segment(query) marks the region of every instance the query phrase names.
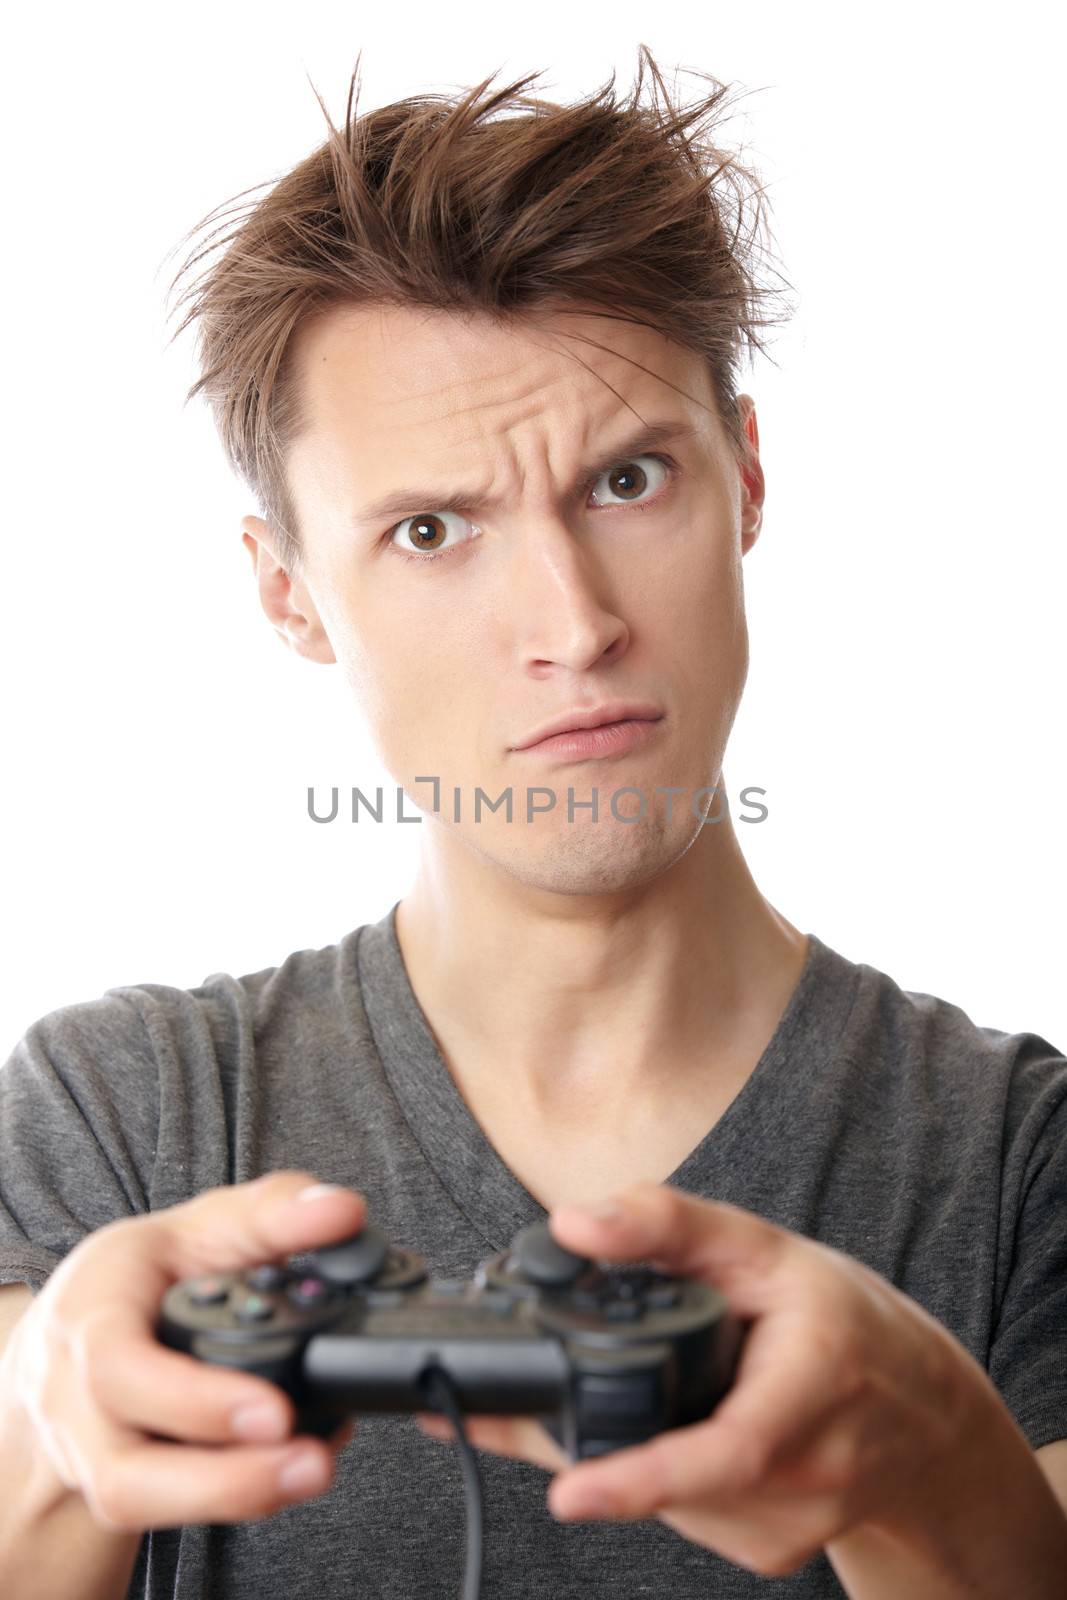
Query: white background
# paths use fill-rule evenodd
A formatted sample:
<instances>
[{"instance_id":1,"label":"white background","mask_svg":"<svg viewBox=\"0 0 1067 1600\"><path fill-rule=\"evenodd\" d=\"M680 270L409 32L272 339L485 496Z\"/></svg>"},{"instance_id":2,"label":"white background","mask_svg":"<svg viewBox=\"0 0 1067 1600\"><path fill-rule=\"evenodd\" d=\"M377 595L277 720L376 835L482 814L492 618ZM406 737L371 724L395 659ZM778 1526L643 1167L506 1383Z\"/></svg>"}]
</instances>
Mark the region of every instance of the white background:
<instances>
[{"instance_id":1,"label":"white background","mask_svg":"<svg viewBox=\"0 0 1067 1600\"><path fill-rule=\"evenodd\" d=\"M325 132L308 74L339 122L350 71L362 46L364 108L417 93L454 93L499 67L498 83L543 67L536 93L563 100L592 92L616 69L619 96L630 89L643 40L667 77L689 66L750 88L733 130L769 180L778 246L800 304L792 325L743 382L756 397L769 495L763 534L746 562L752 673L724 770L732 801L746 783L767 789L768 821L737 828L762 891L793 923L914 988L955 1000L980 1024L1067 1042L1064 981L1063 300L1061 62L1044 6L784 4L573 6L242 4L20 8L9 27L2 128L5 169L3 664L5 745L2 1035L11 1043L36 1015L119 984L153 980L192 987L213 971L252 972L382 915L410 884L422 826L314 825L305 814L308 784L391 788L336 671L304 663L284 649L259 611L238 519L258 507L228 472L202 403L181 404L194 373L191 337L169 347L164 302L172 246L211 207L290 168ZM690 101L705 85L682 70L676 92Z\"/></svg>"}]
</instances>

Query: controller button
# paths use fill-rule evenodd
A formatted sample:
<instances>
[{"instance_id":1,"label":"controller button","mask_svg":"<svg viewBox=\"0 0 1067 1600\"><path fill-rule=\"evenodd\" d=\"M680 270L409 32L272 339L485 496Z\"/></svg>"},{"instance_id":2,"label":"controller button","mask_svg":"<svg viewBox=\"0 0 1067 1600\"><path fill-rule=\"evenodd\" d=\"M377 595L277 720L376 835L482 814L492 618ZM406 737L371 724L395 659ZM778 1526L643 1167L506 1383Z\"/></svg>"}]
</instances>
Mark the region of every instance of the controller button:
<instances>
[{"instance_id":1,"label":"controller button","mask_svg":"<svg viewBox=\"0 0 1067 1600\"><path fill-rule=\"evenodd\" d=\"M645 1296L645 1303L648 1308L656 1310L670 1309L678 1305L681 1298L681 1289L676 1285L663 1284L647 1289Z\"/></svg>"},{"instance_id":2,"label":"controller button","mask_svg":"<svg viewBox=\"0 0 1067 1600\"><path fill-rule=\"evenodd\" d=\"M479 1296L479 1304L499 1315L507 1315L513 1312L515 1308L515 1300L506 1290L496 1289L487 1289Z\"/></svg>"},{"instance_id":3,"label":"controller button","mask_svg":"<svg viewBox=\"0 0 1067 1600\"><path fill-rule=\"evenodd\" d=\"M330 1295L330 1286L317 1277L306 1277L289 1287L288 1296L291 1303L302 1308L318 1305Z\"/></svg>"},{"instance_id":4,"label":"controller button","mask_svg":"<svg viewBox=\"0 0 1067 1600\"><path fill-rule=\"evenodd\" d=\"M641 1302L631 1299L616 1299L603 1302L600 1309L601 1314L607 1321L632 1321L637 1320L641 1317L643 1309Z\"/></svg>"},{"instance_id":5,"label":"controller button","mask_svg":"<svg viewBox=\"0 0 1067 1600\"><path fill-rule=\"evenodd\" d=\"M195 1305L206 1305L218 1303L226 1299L229 1289L228 1281L220 1277L206 1277L190 1282L187 1286L187 1292L190 1299Z\"/></svg>"},{"instance_id":6,"label":"controller button","mask_svg":"<svg viewBox=\"0 0 1067 1600\"><path fill-rule=\"evenodd\" d=\"M245 1274L244 1281L248 1288L258 1291L272 1291L282 1287L286 1280L288 1275L284 1268L271 1264L267 1264L252 1269Z\"/></svg>"},{"instance_id":7,"label":"controller button","mask_svg":"<svg viewBox=\"0 0 1067 1600\"><path fill-rule=\"evenodd\" d=\"M519 1273L529 1281L542 1286L563 1288L572 1285L589 1264L586 1258L566 1249L554 1240L545 1223L534 1223L521 1230L512 1244L511 1253Z\"/></svg>"},{"instance_id":8,"label":"controller button","mask_svg":"<svg viewBox=\"0 0 1067 1600\"><path fill-rule=\"evenodd\" d=\"M639 1268L610 1268L603 1273L603 1284L606 1291L618 1298L637 1298L643 1292L649 1280L647 1272Z\"/></svg>"},{"instance_id":9,"label":"controller button","mask_svg":"<svg viewBox=\"0 0 1067 1600\"><path fill-rule=\"evenodd\" d=\"M361 1303L369 1308L392 1308L402 1305L408 1297L401 1290L371 1289L364 1292L361 1297Z\"/></svg>"},{"instance_id":10,"label":"controller button","mask_svg":"<svg viewBox=\"0 0 1067 1600\"><path fill-rule=\"evenodd\" d=\"M336 1245L318 1249L310 1253L314 1269L331 1282L347 1285L367 1284L378 1275L389 1253L389 1242L382 1230L369 1222L357 1235Z\"/></svg>"},{"instance_id":11,"label":"controller button","mask_svg":"<svg viewBox=\"0 0 1067 1600\"><path fill-rule=\"evenodd\" d=\"M256 1294L250 1294L237 1302L234 1308L235 1317L241 1321L260 1321L268 1319L273 1315L274 1307L270 1301Z\"/></svg>"}]
</instances>

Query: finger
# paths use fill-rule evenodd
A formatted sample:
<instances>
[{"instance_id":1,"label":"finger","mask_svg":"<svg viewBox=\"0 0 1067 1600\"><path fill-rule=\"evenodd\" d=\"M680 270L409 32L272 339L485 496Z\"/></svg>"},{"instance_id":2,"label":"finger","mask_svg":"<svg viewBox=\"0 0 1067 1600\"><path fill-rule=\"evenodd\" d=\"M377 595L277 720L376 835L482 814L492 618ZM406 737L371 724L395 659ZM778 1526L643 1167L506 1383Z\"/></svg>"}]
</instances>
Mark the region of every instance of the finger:
<instances>
[{"instance_id":1,"label":"finger","mask_svg":"<svg viewBox=\"0 0 1067 1600\"><path fill-rule=\"evenodd\" d=\"M195 1523L253 1521L268 1517L286 1505L311 1498L331 1487L339 1445L302 1436L298 1443L269 1446L236 1446L206 1449L148 1441L134 1431L115 1424L84 1398L81 1388L73 1385L55 1430L65 1457L74 1465L80 1489L95 1521L114 1531L140 1531ZM285 1471L300 1462L309 1464L310 1473L299 1481L286 1480Z\"/></svg>"},{"instance_id":2,"label":"finger","mask_svg":"<svg viewBox=\"0 0 1067 1600\"><path fill-rule=\"evenodd\" d=\"M561 1207L551 1212L550 1225L554 1237L567 1248L581 1254L614 1261L651 1261L672 1274L696 1278L720 1286L738 1315L754 1317L778 1307L788 1292L787 1272L802 1252L819 1248L807 1240L738 1207L694 1197L668 1185L640 1184L611 1197L608 1203L615 1215L598 1215L594 1208Z\"/></svg>"},{"instance_id":3,"label":"finger","mask_svg":"<svg viewBox=\"0 0 1067 1600\"><path fill-rule=\"evenodd\" d=\"M168 1266L180 1278L197 1273L234 1271L341 1240L355 1233L366 1220L366 1201L359 1192L345 1187L315 1185L312 1173L296 1170L271 1172L249 1183L207 1190L167 1212L164 1244L168 1251ZM321 1190L312 1196L306 1194L310 1187Z\"/></svg>"},{"instance_id":4,"label":"finger","mask_svg":"<svg viewBox=\"0 0 1067 1600\"><path fill-rule=\"evenodd\" d=\"M798 1351L792 1330L777 1330L769 1321L756 1326L742 1360L734 1386L707 1420L670 1430L648 1442L587 1463L574 1464L552 1485L552 1513L563 1517L599 1515L632 1518L648 1517L664 1509L698 1504L710 1511L719 1503L726 1505L766 1488L780 1464L794 1460L837 1415L844 1401L823 1364Z\"/></svg>"},{"instance_id":5,"label":"finger","mask_svg":"<svg viewBox=\"0 0 1067 1600\"><path fill-rule=\"evenodd\" d=\"M265 1380L195 1361L156 1342L155 1327L159 1304L173 1280L208 1272L235 1270L342 1238L357 1230L366 1216L363 1196L343 1188L307 1202L298 1198L314 1175L286 1170L246 1184L209 1190L156 1216L127 1219L95 1231L56 1270L50 1281L54 1322L97 1402L123 1425L176 1438L218 1442L239 1438L255 1440L284 1439L292 1429L294 1407L282 1391Z\"/></svg>"},{"instance_id":6,"label":"finger","mask_svg":"<svg viewBox=\"0 0 1067 1600\"><path fill-rule=\"evenodd\" d=\"M70 1342L74 1364L95 1404L119 1425L178 1440L219 1443L231 1441L280 1441L292 1432L296 1411L286 1392L266 1380L200 1361L160 1345L144 1312L121 1300L104 1303L76 1326Z\"/></svg>"},{"instance_id":7,"label":"finger","mask_svg":"<svg viewBox=\"0 0 1067 1600\"><path fill-rule=\"evenodd\" d=\"M249 1183L206 1190L186 1202L163 1211L109 1224L90 1235L56 1270L50 1281L54 1299L65 1321L71 1322L111 1300L121 1299L153 1322L166 1289L175 1281L200 1275L233 1272L337 1241L358 1231L366 1217L365 1199L355 1191L341 1188L305 1202L297 1197L314 1182L313 1174L289 1170L271 1173ZM91 1258L93 1272L82 1271L82 1264Z\"/></svg>"}]
</instances>

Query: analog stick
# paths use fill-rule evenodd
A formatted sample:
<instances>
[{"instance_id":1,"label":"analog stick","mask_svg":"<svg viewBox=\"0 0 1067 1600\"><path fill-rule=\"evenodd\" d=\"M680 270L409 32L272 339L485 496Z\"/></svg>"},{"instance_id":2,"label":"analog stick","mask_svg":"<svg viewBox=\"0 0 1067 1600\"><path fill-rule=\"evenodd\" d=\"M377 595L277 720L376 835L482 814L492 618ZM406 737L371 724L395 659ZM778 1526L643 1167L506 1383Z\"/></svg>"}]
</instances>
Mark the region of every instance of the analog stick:
<instances>
[{"instance_id":1,"label":"analog stick","mask_svg":"<svg viewBox=\"0 0 1067 1600\"><path fill-rule=\"evenodd\" d=\"M587 1258L565 1249L552 1237L546 1224L539 1222L527 1226L516 1235L511 1247L511 1254L518 1271L530 1282L546 1287L566 1288L572 1284L590 1264Z\"/></svg>"},{"instance_id":2,"label":"analog stick","mask_svg":"<svg viewBox=\"0 0 1067 1600\"><path fill-rule=\"evenodd\" d=\"M318 1248L310 1253L314 1266L319 1274L334 1284L348 1286L368 1283L377 1276L388 1254L389 1242L383 1231L371 1222L357 1234L332 1246Z\"/></svg>"}]
</instances>

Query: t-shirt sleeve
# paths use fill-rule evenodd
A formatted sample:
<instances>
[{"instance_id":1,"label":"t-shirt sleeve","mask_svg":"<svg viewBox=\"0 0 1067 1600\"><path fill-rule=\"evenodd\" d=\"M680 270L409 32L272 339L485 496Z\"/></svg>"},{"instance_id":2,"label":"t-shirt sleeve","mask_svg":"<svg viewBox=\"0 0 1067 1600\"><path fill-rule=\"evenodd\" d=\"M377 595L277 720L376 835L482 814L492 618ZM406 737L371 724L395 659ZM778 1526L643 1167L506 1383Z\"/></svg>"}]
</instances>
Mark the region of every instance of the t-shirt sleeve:
<instances>
[{"instance_id":1,"label":"t-shirt sleeve","mask_svg":"<svg viewBox=\"0 0 1067 1600\"><path fill-rule=\"evenodd\" d=\"M1067 1060L1039 1036L1026 1034L1014 1065L1006 1118L1002 1178L1000 1265L989 1370L991 1378L1034 1449L1067 1436Z\"/></svg>"},{"instance_id":2,"label":"t-shirt sleeve","mask_svg":"<svg viewBox=\"0 0 1067 1600\"><path fill-rule=\"evenodd\" d=\"M109 1223L147 1211L158 1124L158 1077L148 1032L136 1006L115 992L100 998L63 1007L38 1019L28 1028L0 1069L0 1284L23 1282L36 1294L59 1262L89 1233Z\"/></svg>"}]
</instances>

